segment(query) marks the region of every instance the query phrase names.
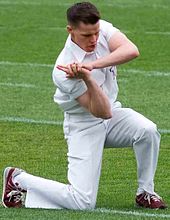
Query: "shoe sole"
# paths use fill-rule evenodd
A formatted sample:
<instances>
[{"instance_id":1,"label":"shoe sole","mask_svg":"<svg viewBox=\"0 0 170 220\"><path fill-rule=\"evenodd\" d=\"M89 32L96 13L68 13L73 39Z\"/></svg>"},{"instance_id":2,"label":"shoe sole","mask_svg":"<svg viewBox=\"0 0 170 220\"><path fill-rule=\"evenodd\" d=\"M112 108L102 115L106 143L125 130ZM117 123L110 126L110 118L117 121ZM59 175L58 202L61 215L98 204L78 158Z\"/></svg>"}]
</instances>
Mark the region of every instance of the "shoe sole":
<instances>
[{"instance_id":1,"label":"shoe sole","mask_svg":"<svg viewBox=\"0 0 170 220\"><path fill-rule=\"evenodd\" d=\"M5 205L4 200L4 196L6 187L6 183L8 182L6 182L9 172L13 167L6 167L3 174L3 187L2 200L2 205L6 208L7 208L9 207Z\"/></svg>"},{"instance_id":2,"label":"shoe sole","mask_svg":"<svg viewBox=\"0 0 170 220\"><path fill-rule=\"evenodd\" d=\"M166 207L154 208L146 207L138 204L137 202L134 206L135 208L144 209L156 210L167 209L168 207L167 205Z\"/></svg>"}]
</instances>

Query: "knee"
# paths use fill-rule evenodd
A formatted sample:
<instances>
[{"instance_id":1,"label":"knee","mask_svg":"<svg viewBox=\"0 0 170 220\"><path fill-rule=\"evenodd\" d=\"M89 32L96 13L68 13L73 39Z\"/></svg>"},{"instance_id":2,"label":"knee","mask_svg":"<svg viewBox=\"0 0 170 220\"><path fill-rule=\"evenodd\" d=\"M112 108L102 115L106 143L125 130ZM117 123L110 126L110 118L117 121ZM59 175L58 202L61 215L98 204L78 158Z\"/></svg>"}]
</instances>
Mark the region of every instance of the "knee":
<instances>
[{"instance_id":1,"label":"knee","mask_svg":"<svg viewBox=\"0 0 170 220\"><path fill-rule=\"evenodd\" d=\"M81 201L79 204L80 210L88 210L96 208L95 207L95 205L92 201L88 200L83 200L85 201Z\"/></svg>"},{"instance_id":2,"label":"knee","mask_svg":"<svg viewBox=\"0 0 170 220\"><path fill-rule=\"evenodd\" d=\"M141 128L140 129L140 138L144 138L148 142L154 141L152 140L160 141L160 133L158 132L156 124L152 123L151 123L149 124L148 124L144 126Z\"/></svg>"},{"instance_id":3,"label":"knee","mask_svg":"<svg viewBox=\"0 0 170 220\"><path fill-rule=\"evenodd\" d=\"M85 204L81 204L80 209L81 210L90 210L95 208L95 205L91 203L83 203Z\"/></svg>"},{"instance_id":4,"label":"knee","mask_svg":"<svg viewBox=\"0 0 170 220\"><path fill-rule=\"evenodd\" d=\"M92 197L85 195L79 195L77 199L77 203L79 211L80 210L87 210L94 209L95 207L95 203L97 202L93 201Z\"/></svg>"},{"instance_id":5,"label":"knee","mask_svg":"<svg viewBox=\"0 0 170 220\"><path fill-rule=\"evenodd\" d=\"M149 125L144 127L144 133L150 137L151 136L158 136L156 137L160 138L160 135L157 129L157 128L156 124L153 123Z\"/></svg>"}]
</instances>

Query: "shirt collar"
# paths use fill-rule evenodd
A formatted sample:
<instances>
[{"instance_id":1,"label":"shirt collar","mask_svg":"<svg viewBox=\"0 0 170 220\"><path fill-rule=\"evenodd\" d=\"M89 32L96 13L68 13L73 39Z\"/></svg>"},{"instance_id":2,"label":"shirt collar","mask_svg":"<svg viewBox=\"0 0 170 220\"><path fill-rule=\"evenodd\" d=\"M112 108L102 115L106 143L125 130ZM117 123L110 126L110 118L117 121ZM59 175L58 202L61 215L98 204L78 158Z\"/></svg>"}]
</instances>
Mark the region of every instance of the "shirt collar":
<instances>
[{"instance_id":1,"label":"shirt collar","mask_svg":"<svg viewBox=\"0 0 170 220\"><path fill-rule=\"evenodd\" d=\"M69 35L67 40L66 45L67 46L71 49L71 51L74 55L78 62L81 63L85 57L86 55L90 54L94 54L95 52L95 50L91 52L87 52L85 51L81 48L75 43L71 40L71 36Z\"/></svg>"}]
</instances>

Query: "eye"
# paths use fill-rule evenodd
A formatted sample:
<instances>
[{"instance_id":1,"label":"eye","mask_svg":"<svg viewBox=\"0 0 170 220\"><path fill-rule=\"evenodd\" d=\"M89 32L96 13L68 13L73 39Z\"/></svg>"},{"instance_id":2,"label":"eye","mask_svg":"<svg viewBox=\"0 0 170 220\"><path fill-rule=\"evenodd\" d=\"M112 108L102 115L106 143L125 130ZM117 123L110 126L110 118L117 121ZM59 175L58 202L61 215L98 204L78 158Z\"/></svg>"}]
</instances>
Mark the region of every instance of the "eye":
<instances>
[{"instance_id":1,"label":"eye","mask_svg":"<svg viewBox=\"0 0 170 220\"><path fill-rule=\"evenodd\" d=\"M89 34L87 35L82 35L85 37L89 37L93 35Z\"/></svg>"}]
</instances>

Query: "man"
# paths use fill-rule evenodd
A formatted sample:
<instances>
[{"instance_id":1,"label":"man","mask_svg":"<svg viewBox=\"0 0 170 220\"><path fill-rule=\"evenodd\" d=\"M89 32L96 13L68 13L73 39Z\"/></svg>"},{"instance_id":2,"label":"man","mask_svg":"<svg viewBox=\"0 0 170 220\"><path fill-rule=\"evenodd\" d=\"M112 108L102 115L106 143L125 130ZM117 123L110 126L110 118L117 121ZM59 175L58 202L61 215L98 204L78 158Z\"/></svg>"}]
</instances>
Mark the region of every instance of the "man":
<instances>
[{"instance_id":1,"label":"man","mask_svg":"<svg viewBox=\"0 0 170 220\"><path fill-rule=\"evenodd\" d=\"M64 110L64 132L68 147L68 178L69 184L64 184L31 175L17 168L7 167L4 172L4 181L2 201L5 207L21 207L23 193L26 193L25 207L33 208L80 209L82 210L95 208L101 168L102 156L104 146L113 147L121 147L132 146L134 150L137 162L138 176L138 181L139 185L136 196L136 205L155 209L166 208L166 206L162 199L154 192L154 176L157 164L160 137L155 124L138 113L129 108L122 108L120 102L117 101L118 88L116 80L116 65L124 63L136 58L139 54L137 47L122 33L111 24L103 20L100 20L100 14L94 5L88 2L83 2L75 4L67 10L67 14L68 24L67 28L69 35L65 45L56 62L53 73L53 80L57 87L54 99Z\"/></svg>"}]
</instances>

